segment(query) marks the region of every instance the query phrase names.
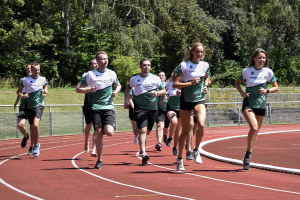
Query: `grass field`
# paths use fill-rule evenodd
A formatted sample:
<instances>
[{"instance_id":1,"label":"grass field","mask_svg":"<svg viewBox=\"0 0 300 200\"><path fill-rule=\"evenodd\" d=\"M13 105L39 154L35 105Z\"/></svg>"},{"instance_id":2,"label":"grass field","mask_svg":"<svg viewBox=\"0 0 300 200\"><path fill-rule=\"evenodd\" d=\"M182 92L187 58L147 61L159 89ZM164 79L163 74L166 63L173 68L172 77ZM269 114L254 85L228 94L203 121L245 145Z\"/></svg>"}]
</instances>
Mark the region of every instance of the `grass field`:
<instances>
[{"instance_id":1,"label":"grass field","mask_svg":"<svg viewBox=\"0 0 300 200\"><path fill-rule=\"evenodd\" d=\"M45 107L44 113L40 125L41 135L49 135L52 127L52 135L71 134L81 134L84 124L81 108L84 98L84 94L79 94L75 92L75 88L59 88L55 89L50 89L45 100L45 105L63 105L69 104L74 105L76 104L80 106L61 107L55 106L51 106L52 118L52 126L51 128L49 107ZM16 111L13 110L13 107L0 107L0 139L11 138L15 138L17 129L16 124ZM211 103L240 102L243 101L235 88L211 88L206 96L206 102ZM300 89L298 88L281 88L280 92L276 94L272 94L267 97L273 101L271 102L286 101L299 101ZM131 124L128 118L128 110L126 110L121 106L116 106L117 131L127 131L131 130ZM0 89L0 93L1 105L13 105L16 99L16 89ZM123 104L124 100L124 92L120 92L114 99L114 104ZM211 108L223 110L227 108L233 108L237 105L228 105L223 104L221 105L210 106L210 110ZM284 105L294 107L292 103L290 104L286 104ZM274 104L272 107L280 106L280 104ZM29 130L29 126L27 124L25 129Z\"/></svg>"}]
</instances>

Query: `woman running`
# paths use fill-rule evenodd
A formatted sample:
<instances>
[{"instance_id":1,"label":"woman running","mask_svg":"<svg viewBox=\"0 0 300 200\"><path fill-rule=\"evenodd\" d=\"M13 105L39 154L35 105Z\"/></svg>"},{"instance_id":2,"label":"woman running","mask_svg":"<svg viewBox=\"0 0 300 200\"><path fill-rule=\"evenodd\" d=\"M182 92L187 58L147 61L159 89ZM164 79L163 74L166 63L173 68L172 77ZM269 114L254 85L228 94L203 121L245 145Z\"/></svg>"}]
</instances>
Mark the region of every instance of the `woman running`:
<instances>
[{"instance_id":1,"label":"woman running","mask_svg":"<svg viewBox=\"0 0 300 200\"><path fill-rule=\"evenodd\" d=\"M262 49L258 48L251 56L250 65L249 67L245 68L241 74L235 82L235 86L243 98L243 105L242 109L243 115L250 127L248 134L247 143L247 151L243 160L244 170L250 170L250 160L251 154L257 139L257 135L262 125L264 119L266 108L267 94L277 92L279 89L275 76L273 72L269 67L269 60L266 52ZM246 82L246 91L244 92L241 88L240 83L245 80ZM272 87L273 88L267 89L267 83L271 83Z\"/></svg>"},{"instance_id":2,"label":"woman running","mask_svg":"<svg viewBox=\"0 0 300 200\"><path fill-rule=\"evenodd\" d=\"M206 114L205 99L203 95L207 93L208 85L208 80L210 68L208 63L200 60L204 59L205 53L204 48L202 44L196 41L192 46L185 57L184 61L180 63L178 67L174 70L177 74L173 84L173 88L178 88L182 89L181 93L180 104L180 116L182 128L182 132L179 138L179 154L177 158L177 171L184 171L183 159L182 155L186 137L189 135L191 110L193 110L195 115L197 118L198 130L196 134L196 144L192 154L194 158L195 163L201 164L202 162L198 148L202 139L204 133L204 129Z\"/></svg>"},{"instance_id":3,"label":"woman running","mask_svg":"<svg viewBox=\"0 0 300 200\"><path fill-rule=\"evenodd\" d=\"M179 109L180 111L180 99L181 91L182 90L173 88L173 84L176 74L174 71L171 75L171 77L166 85L167 94L169 97L166 110L167 112L167 116L171 124L169 130L169 136L167 142L167 146L171 147L173 138L173 134L174 135L174 139L173 150L172 148L173 155L178 155L178 151L177 148L180 130L181 129L180 114Z\"/></svg>"}]
</instances>

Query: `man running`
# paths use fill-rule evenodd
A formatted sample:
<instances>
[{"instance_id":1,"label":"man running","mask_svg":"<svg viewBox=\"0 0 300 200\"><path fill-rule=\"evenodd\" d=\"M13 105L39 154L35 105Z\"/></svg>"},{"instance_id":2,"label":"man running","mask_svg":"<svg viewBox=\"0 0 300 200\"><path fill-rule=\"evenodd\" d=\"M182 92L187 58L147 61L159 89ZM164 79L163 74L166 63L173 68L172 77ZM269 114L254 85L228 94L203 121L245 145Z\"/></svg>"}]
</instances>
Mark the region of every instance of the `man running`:
<instances>
[{"instance_id":1,"label":"man running","mask_svg":"<svg viewBox=\"0 0 300 200\"><path fill-rule=\"evenodd\" d=\"M139 134L139 138L140 152L142 155L142 164L146 164L150 158L145 151L146 141L147 127L152 127L154 123L157 116L157 96L164 96L166 92L162 83L159 77L154 75L150 73L151 65L151 61L147 58L143 58L140 62L141 73L131 77L130 81L126 88L125 92L124 107L128 109L128 99L130 90L134 87L134 111L138 128Z\"/></svg>"},{"instance_id":2,"label":"man running","mask_svg":"<svg viewBox=\"0 0 300 200\"><path fill-rule=\"evenodd\" d=\"M96 130L96 146L98 157L96 164L94 167L96 169L102 169L102 157L103 139L103 135L112 136L114 132L114 128L113 125L114 121L113 110L114 110L113 99L121 89L121 85L118 80L115 72L107 68L108 64L108 56L106 52L102 51L97 53L96 58L98 68L88 72L86 76L85 82L81 83L79 88L80 93L85 93L92 92L91 97L90 103L92 115L92 119L93 125ZM113 84L116 88L113 92L112 90Z\"/></svg>"},{"instance_id":3,"label":"man running","mask_svg":"<svg viewBox=\"0 0 300 200\"><path fill-rule=\"evenodd\" d=\"M24 109L25 109L24 101L26 100L20 98L22 97L18 96L17 96L17 98L14 104L14 109L16 109L16 105L18 104L20 99L21 99L21 102L19 110L18 121L18 128L21 133L22 133L23 137L21 144L21 147L24 148L25 148L27 144L27 140L29 139L29 136L27 132L26 131L25 127L25 123L27 119ZM30 76L31 74L31 64L33 63L28 63L27 66L27 76ZM23 87L22 93L25 93L25 89ZM30 147L31 149L33 148L31 147ZM22 82L22 79L21 80Z\"/></svg>"},{"instance_id":4,"label":"man running","mask_svg":"<svg viewBox=\"0 0 300 200\"><path fill-rule=\"evenodd\" d=\"M25 100L24 105L25 103L25 114L29 121L30 125L31 139L33 147L32 152L36 158L40 153L40 145L38 141L40 132L39 128L39 124L44 110L44 98L43 94L48 94L47 86L47 82L45 77L40 76L40 64L35 62L36 63L32 63L31 68L32 75L21 79L19 88L17 91L18 96ZM25 94L22 93L23 88L25 88ZM31 152L28 153L31 154Z\"/></svg>"},{"instance_id":5,"label":"man running","mask_svg":"<svg viewBox=\"0 0 300 200\"><path fill-rule=\"evenodd\" d=\"M85 93L84 106L83 104L82 110L85 117L86 126L85 129L85 136L84 149L88 154L89 150L89 144L88 140L90 133L92 125L92 118L90 110L90 101L91 93L89 92L90 93ZM96 150L95 141L96 143L96 134L94 131L93 138L93 143L91 155L93 157L97 157ZM90 70L92 70L98 68L98 65L96 59L92 59L89 64ZM85 81L86 75L88 73L84 73L81 78L81 79L78 84L76 90L77 93L80 93L79 89L81 84Z\"/></svg>"}]
</instances>

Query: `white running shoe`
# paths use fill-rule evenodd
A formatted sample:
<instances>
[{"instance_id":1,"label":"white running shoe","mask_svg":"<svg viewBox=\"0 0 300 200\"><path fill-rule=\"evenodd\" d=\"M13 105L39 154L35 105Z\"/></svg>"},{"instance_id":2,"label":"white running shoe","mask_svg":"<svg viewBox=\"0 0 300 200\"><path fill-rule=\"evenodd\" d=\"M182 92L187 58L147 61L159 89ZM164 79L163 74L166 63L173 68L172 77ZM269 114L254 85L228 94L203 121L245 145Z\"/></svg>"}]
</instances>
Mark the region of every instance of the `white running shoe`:
<instances>
[{"instance_id":1,"label":"white running shoe","mask_svg":"<svg viewBox=\"0 0 300 200\"><path fill-rule=\"evenodd\" d=\"M185 169L183 163L183 159L178 159L178 157L176 158L177 164L177 171L185 171Z\"/></svg>"},{"instance_id":2,"label":"white running shoe","mask_svg":"<svg viewBox=\"0 0 300 200\"><path fill-rule=\"evenodd\" d=\"M140 136L135 136L134 139L134 144L138 144L138 137Z\"/></svg>"},{"instance_id":3,"label":"white running shoe","mask_svg":"<svg viewBox=\"0 0 300 200\"><path fill-rule=\"evenodd\" d=\"M202 163L202 161L199 150L195 151L196 150L193 150L192 155L194 158L195 163L200 164Z\"/></svg>"}]
</instances>

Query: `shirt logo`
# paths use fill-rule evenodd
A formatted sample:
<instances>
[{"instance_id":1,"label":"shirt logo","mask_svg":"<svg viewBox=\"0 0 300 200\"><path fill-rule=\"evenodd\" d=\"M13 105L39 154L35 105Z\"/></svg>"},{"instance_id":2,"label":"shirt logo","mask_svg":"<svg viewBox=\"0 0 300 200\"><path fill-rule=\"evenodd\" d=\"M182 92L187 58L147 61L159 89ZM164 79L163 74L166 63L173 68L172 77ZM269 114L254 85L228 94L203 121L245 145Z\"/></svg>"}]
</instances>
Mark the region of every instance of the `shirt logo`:
<instances>
[{"instance_id":1,"label":"shirt logo","mask_svg":"<svg viewBox=\"0 0 300 200\"><path fill-rule=\"evenodd\" d=\"M140 82L139 78L137 81L138 82Z\"/></svg>"},{"instance_id":2,"label":"shirt logo","mask_svg":"<svg viewBox=\"0 0 300 200\"><path fill-rule=\"evenodd\" d=\"M254 72L252 70L251 75L254 75Z\"/></svg>"},{"instance_id":3,"label":"shirt logo","mask_svg":"<svg viewBox=\"0 0 300 200\"><path fill-rule=\"evenodd\" d=\"M32 81L29 82L32 83Z\"/></svg>"},{"instance_id":4,"label":"shirt logo","mask_svg":"<svg viewBox=\"0 0 300 200\"><path fill-rule=\"evenodd\" d=\"M194 67L190 66L190 70L191 69Z\"/></svg>"}]
</instances>

